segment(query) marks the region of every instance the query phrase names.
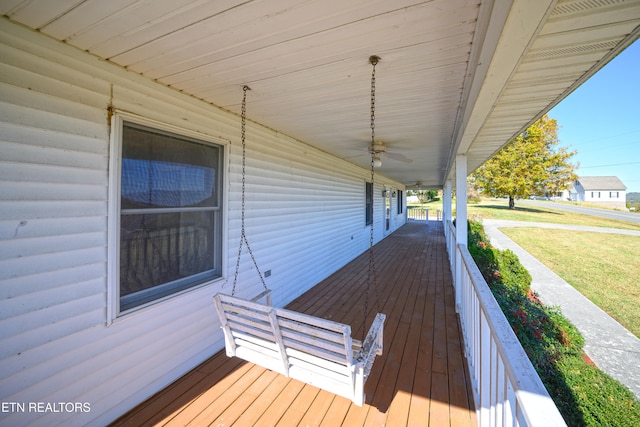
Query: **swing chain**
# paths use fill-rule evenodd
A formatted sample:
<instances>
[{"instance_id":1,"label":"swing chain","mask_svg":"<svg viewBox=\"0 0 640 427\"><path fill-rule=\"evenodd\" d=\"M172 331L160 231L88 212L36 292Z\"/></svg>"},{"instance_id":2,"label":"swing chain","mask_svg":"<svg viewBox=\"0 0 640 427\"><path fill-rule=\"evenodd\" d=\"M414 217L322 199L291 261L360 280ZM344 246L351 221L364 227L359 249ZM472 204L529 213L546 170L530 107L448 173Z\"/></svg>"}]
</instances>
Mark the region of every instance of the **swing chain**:
<instances>
[{"instance_id":1,"label":"swing chain","mask_svg":"<svg viewBox=\"0 0 640 427\"><path fill-rule=\"evenodd\" d=\"M372 220L370 227L369 263L369 267L365 297L364 317L366 325L366 317L369 309L370 287L373 286L375 294L376 302L378 305L378 312L379 310L379 298L376 280L376 274L373 245L374 247L374 221ZM372 65L371 88L370 126L371 128L371 146L374 147L375 143L375 81L375 67L380 59L379 57L374 55L369 58L369 61ZM370 165L372 193L375 193L375 182L374 163L376 154L375 150L371 150L371 161Z\"/></svg>"},{"instance_id":2,"label":"swing chain","mask_svg":"<svg viewBox=\"0 0 640 427\"><path fill-rule=\"evenodd\" d=\"M267 286L248 241L245 229L245 198L246 176L246 101L247 91L251 90L247 85L243 85L243 96L241 108L241 131L242 153L242 178L241 201L241 233L235 272L231 295L234 296L235 294L239 271L243 244L246 244L247 250L250 255L264 289L268 290Z\"/></svg>"},{"instance_id":3,"label":"swing chain","mask_svg":"<svg viewBox=\"0 0 640 427\"><path fill-rule=\"evenodd\" d=\"M244 236L245 234L245 197L246 175L246 137L245 139L246 131L246 102L247 90L249 90L248 86L244 85L243 88L243 96L241 108L241 132L242 154L242 178L241 201L241 235Z\"/></svg>"}]
</instances>

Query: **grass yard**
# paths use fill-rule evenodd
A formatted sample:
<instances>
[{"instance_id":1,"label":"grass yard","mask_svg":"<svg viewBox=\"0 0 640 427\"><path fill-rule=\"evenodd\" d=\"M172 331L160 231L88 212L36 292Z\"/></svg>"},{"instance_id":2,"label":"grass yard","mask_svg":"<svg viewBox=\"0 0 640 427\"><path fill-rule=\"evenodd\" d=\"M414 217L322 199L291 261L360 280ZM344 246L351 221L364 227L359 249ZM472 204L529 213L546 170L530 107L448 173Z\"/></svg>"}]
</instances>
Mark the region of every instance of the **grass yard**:
<instances>
[{"instance_id":1,"label":"grass yard","mask_svg":"<svg viewBox=\"0 0 640 427\"><path fill-rule=\"evenodd\" d=\"M516 199L516 208L513 210L508 210L508 200L483 199L480 204L468 204L468 217L479 217L483 219L495 219L521 221L554 223L563 224L586 225L600 227L625 229L634 230L640 230L640 224L617 220L603 218L541 207L528 206L521 204ZM435 217L436 210L442 210L442 200L432 201L418 206L430 209L430 217ZM455 214L455 199L453 204L454 216Z\"/></svg>"},{"instance_id":2,"label":"grass yard","mask_svg":"<svg viewBox=\"0 0 640 427\"><path fill-rule=\"evenodd\" d=\"M508 202L505 200L483 200L480 204L474 205L468 205L468 216L476 215L484 219L494 219L535 222L581 225L585 225L598 227L615 228L635 230L640 230L640 224L592 216L547 208L522 205L516 201L516 207L513 211L508 209Z\"/></svg>"},{"instance_id":3,"label":"grass yard","mask_svg":"<svg viewBox=\"0 0 640 427\"><path fill-rule=\"evenodd\" d=\"M640 237L566 230L556 230L522 227L524 228L504 228L500 230L560 276L638 337L640 337L640 285L638 281L640 274ZM597 219L593 218L591 225L596 225Z\"/></svg>"}]
</instances>

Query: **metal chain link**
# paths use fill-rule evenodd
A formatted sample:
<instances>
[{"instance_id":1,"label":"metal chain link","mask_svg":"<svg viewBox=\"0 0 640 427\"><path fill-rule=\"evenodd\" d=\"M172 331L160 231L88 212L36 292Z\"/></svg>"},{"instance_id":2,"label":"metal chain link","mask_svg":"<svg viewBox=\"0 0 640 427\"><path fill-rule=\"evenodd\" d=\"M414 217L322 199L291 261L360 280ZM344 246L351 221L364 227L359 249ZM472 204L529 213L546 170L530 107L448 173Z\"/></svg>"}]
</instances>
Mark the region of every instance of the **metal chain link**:
<instances>
[{"instance_id":1,"label":"metal chain link","mask_svg":"<svg viewBox=\"0 0 640 427\"><path fill-rule=\"evenodd\" d=\"M379 298L376 280L376 272L373 245L374 247L374 229L373 212L370 228L369 265L368 280L365 296L364 316L365 320L364 324L366 325L366 319L369 309L370 289L373 285L376 301L379 312ZM375 76L375 68L380 58L376 56L371 56L368 61L372 64L371 87L370 121L371 133L371 147L375 146L375 85L376 81ZM374 163L376 154L375 150L371 150L371 161L370 165L372 194L372 208L374 211L373 194L375 191L375 182ZM364 332L366 335L366 327Z\"/></svg>"},{"instance_id":2,"label":"metal chain link","mask_svg":"<svg viewBox=\"0 0 640 427\"><path fill-rule=\"evenodd\" d=\"M241 131L242 153L242 179L241 202L241 233L235 272L231 295L234 296L235 294L239 271L243 244L246 244L248 252L250 255L264 289L268 290L267 286L248 241L245 228L245 198L246 176L246 100L247 92L250 88L246 84L243 88L243 96L241 108Z\"/></svg>"}]
</instances>

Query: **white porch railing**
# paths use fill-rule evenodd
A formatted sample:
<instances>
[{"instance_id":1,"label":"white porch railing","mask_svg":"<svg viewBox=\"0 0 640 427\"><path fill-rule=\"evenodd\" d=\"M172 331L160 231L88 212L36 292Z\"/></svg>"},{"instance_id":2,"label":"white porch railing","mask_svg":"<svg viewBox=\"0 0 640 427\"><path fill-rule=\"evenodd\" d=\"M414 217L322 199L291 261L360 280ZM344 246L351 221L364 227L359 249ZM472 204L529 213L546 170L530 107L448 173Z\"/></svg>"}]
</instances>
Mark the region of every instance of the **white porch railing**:
<instances>
[{"instance_id":1,"label":"white porch railing","mask_svg":"<svg viewBox=\"0 0 640 427\"><path fill-rule=\"evenodd\" d=\"M537 426L546 427L566 425L556 406L545 388L470 254L466 246L455 244L455 228L451 221L447 221L445 232L449 257L454 278L457 277L455 268L462 268L461 283L455 283L456 287L460 286L460 304L457 308L460 318L465 348L465 353L471 378L479 426Z\"/></svg>"},{"instance_id":2,"label":"white porch railing","mask_svg":"<svg viewBox=\"0 0 640 427\"><path fill-rule=\"evenodd\" d=\"M408 220L419 221L427 221L428 219L428 209L424 208L410 208L408 209L407 210L407 218Z\"/></svg>"}]
</instances>

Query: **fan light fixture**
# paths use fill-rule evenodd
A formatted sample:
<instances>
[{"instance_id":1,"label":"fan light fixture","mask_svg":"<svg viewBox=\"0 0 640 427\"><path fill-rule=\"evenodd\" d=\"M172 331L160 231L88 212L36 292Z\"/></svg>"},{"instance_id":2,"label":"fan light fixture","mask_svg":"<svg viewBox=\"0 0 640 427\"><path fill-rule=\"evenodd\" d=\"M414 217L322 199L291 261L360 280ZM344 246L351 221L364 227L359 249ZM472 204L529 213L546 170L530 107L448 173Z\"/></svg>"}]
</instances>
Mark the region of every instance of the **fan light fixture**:
<instances>
[{"instance_id":1,"label":"fan light fixture","mask_svg":"<svg viewBox=\"0 0 640 427\"><path fill-rule=\"evenodd\" d=\"M369 152L371 153L374 167L382 167L381 155L386 152L386 148L381 141L375 141L369 147Z\"/></svg>"}]
</instances>

